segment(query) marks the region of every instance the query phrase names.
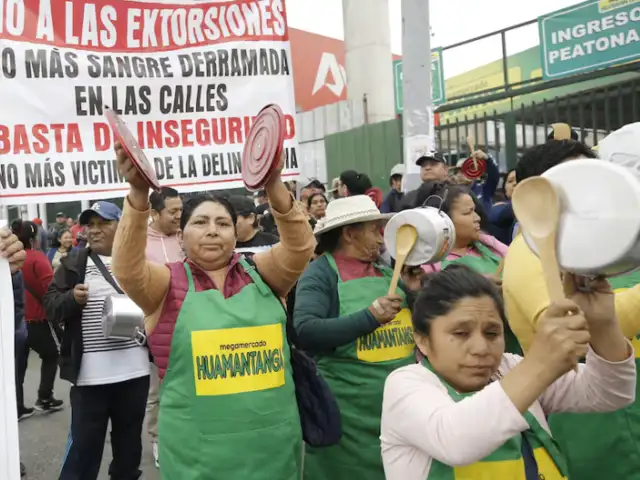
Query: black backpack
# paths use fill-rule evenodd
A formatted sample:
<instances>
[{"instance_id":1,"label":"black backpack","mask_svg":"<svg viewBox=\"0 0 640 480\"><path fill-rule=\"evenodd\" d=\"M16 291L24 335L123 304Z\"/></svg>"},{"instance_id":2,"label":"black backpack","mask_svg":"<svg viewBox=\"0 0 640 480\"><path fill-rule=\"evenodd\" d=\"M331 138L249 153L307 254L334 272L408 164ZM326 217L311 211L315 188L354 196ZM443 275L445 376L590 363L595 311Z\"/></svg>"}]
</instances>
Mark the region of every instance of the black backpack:
<instances>
[{"instance_id":1,"label":"black backpack","mask_svg":"<svg viewBox=\"0 0 640 480\"><path fill-rule=\"evenodd\" d=\"M297 336L293 326L292 313L283 305L287 318L286 327L287 341L289 345L292 373L299 412L303 437L306 444L313 447L325 447L336 445L340 441L342 434L340 411L337 402L328 385L318 370L315 361L297 347ZM251 257L245 257L248 263L255 268L255 264ZM275 297L281 299L273 292Z\"/></svg>"}]
</instances>

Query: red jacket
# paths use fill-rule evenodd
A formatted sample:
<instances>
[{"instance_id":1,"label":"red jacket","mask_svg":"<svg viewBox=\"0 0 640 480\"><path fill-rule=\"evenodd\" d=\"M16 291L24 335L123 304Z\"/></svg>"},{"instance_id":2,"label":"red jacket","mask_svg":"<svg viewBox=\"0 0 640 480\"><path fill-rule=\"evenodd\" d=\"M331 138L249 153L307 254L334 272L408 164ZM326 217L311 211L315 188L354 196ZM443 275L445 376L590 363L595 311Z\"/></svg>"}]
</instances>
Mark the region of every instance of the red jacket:
<instances>
[{"instance_id":1,"label":"red jacket","mask_svg":"<svg viewBox=\"0 0 640 480\"><path fill-rule=\"evenodd\" d=\"M23 280L25 287L25 320L28 322L41 321L46 318L44 308L41 301L49 286L53 278L53 269L48 259L44 253L38 250L27 249L25 262L22 268ZM34 292L39 299L34 298L31 292Z\"/></svg>"}]
</instances>

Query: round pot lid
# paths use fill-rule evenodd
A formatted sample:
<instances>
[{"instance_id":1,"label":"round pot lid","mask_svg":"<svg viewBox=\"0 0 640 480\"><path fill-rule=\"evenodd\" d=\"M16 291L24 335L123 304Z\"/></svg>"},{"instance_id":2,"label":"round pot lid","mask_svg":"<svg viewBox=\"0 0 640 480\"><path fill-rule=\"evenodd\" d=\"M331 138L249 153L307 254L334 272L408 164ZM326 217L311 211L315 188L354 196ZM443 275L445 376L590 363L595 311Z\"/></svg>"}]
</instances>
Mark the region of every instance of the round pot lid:
<instances>
[{"instance_id":1,"label":"round pot lid","mask_svg":"<svg viewBox=\"0 0 640 480\"><path fill-rule=\"evenodd\" d=\"M582 274L595 274L614 275L638 267L631 255L638 242L640 233L640 182L623 167L599 160L587 159L579 159L565 162L545 172L542 176L548 179L557 189L561 205L561 212L557 242L557 250L558 262L564 270ZM532 250L537 254L535 247L524 232L525 239Z\"/></svg>"},{"instance_id":2,"label":"round pot lid","mask_svg":"<svg viewBox=\"0 0 640 480\"><path fill-rule=\"evenodd\" d=\"M479 178L485 173L486 169L486 165L485 160L481 159L475 159L470 157L464 161L461 167L461 171L465 177L474 180Z\"/></svg>"},{"instance_id":3,"label":"round pot lid","mask_svg":"<svg viewBox=\"0 0 640 480\"><path fill-rule=\"evenodd\" d=\"M117 139L121 144L129 156L132 162L146 182L153 190L158 191L162 188L159 183L153 166L146 156L128 127L119 115L111 109L105 110L105 116L113 131Z\"/></svg>"},{"instance_id":4,"label":"round pot lid","mask_svg":"<svg viewBox=\"0 0 640 480\"><path fill-rule=\"evenodd\" d=\"M272 103L263 108L256 117L246 139L242 154L242 177L247 189L254 191L261 189L277 166L282 152L285 135L285 117L280 107Z\"/></svg>"}]
</instances>

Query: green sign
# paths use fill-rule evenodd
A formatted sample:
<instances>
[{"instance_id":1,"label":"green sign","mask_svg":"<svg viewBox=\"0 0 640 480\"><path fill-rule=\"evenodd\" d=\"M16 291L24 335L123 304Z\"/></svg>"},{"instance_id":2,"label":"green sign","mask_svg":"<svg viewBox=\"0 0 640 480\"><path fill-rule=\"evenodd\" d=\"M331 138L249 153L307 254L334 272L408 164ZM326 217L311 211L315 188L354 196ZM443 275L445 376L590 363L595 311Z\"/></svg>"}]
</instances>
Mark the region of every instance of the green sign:
<instances>
[{"instance_id":1,"label":"green sign","mask_svg":"<svg viewBox=\"0 0 640 480\"><path fill-rule=\"evenodd\" d=\"M640 58L640 0L591 0L538 18L543 71L544 79L552 79L633 61Z\"/></svg>"},{"instance_id":2,"label":"green sign","mask_svg":"<svg viewBox=\"0 0 640 480\"><path fill-rule=\"evenodd\" d=\"M431 65L432 67L432 77L431 81L432 91L432 100L434 107L446 103L444 75L442 56L442 49L438 48L431 51L432 59ZM394 76L394 93L396 109L396 114L402 114L403 110L403 83L402 60L397 60L393 62Z\"/></svg>"}]
</instances>

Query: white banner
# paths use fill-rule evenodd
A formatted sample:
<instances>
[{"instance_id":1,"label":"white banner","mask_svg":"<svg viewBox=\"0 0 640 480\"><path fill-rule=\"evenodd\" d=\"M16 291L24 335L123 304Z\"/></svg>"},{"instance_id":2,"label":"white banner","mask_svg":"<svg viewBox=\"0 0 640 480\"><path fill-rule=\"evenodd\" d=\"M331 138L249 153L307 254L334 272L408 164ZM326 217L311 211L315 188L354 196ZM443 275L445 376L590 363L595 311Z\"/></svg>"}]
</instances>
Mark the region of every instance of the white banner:
<instances>
[{"instance_id":1,"label":"white banner","mask_svg":"<svg viewBox=\"0 0 640 480\"><path fill-rule=\"evenodd\" d=\"M103 115L106 106L120 113L155 166L160 183L187 192L243 187L241 179L241 151L253 118L265 104L277 103L285 113L287 128L285 144L287 161L283 176L294 178L299 174L295 137L295 100L284 0L221 0L187 5L116 0L0 0L0 82L3 88L0 98L0 205L109 198L125 195L128 189L116 169L113 151L113 135Z\"/></svg>"},{"instance_id":2,"label":"white banner","mask_svg":"<svg viewBox=\"0 0 640 480\"><path fill-rule=\"evenodd\" d=\"M15 354L14 350L16 330L14 312L12 278L7 260L0 258L0 384L0 390L0 478L4 480L16 480L20 479L19 454L19 446L15 376ZM4 228L7 222L0 219L0 228Z\"/></svg>"}]
</instances>

